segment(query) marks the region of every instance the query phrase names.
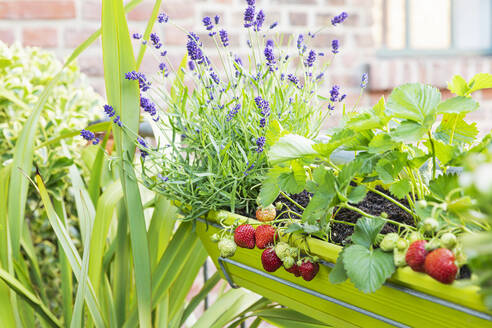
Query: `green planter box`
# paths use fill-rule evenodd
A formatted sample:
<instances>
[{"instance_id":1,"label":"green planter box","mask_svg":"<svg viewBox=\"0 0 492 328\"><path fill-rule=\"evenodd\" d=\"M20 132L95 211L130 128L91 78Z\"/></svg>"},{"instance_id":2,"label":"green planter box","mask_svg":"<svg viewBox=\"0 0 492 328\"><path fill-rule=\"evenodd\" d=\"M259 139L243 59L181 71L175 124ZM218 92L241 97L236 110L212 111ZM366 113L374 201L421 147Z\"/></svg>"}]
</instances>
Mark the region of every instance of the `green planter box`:
<instances>
[{"instance_id":1,"label":"green planter box","mask_svg":"<svg viewBox=\"0 0 492 328\"><path fill-rule=\"evenodd\" d=\"M233 258L221 259L216 243L211 242L210 236L221 229L217 222L222 221L229 225L238 219L255 223L259 222L225 211L209 213L206 220L200 219L197 223L197 233L222 276L232 284L249 289L281 304L336 327L492 327L492 312L487 310L482 302L478 288L473 286L459 287L456 283L452 285L444 285L423 274L415 272L408 268L399 269L383 287L374 293L366 294L356 289L350 281L334 285L329 282L328 275L342 247L309 237L307 241L311 253L320 257L323 261L318 274L313 281L308 282L287 272L282 268L273 273L268 273L263 270L260 258L262 250L238 248ZM298 238L299 243L303 242Z\"/></svg>"}]
</instances>

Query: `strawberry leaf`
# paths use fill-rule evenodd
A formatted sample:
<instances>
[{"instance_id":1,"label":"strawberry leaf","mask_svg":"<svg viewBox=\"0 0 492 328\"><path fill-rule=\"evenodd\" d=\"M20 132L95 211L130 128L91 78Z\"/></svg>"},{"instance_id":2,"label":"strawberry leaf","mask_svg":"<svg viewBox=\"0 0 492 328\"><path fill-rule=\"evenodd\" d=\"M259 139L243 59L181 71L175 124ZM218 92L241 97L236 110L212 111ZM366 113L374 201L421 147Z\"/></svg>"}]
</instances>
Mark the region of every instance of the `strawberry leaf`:
<instances>
[{"instance_id":1,"label":"strawberry leaf","mask_svg":"<svg viewBox=\"0 0 492 328\"><path fill-rule=\"evenodd\" d=\"M479 104L471 98L461 96L457 96L449 99L439 104L439 105L435 111L439 114L452 113L456 114L463 113L468 113L473 111L479 108Z\"/></svg>"},{"instance_id":2,"label":"strawberry leaf","mask_svg":"<svg viewBox=\"0 0 492 328\"><path fill-rule=\"evenodd\" d=\"M371 250L359 245L351 245L344 250L343 261L344 267L348 276L355 286L357 288L365 293L373 292L380 288L388 278L392 275L395 270L392 253L384 253L381 249Z\"/></svg>"},{"instance_id":3,"label":"strawberry leaf","mask_svg":"<svg viewBox=\"0 0 492 328\"><path fill-rule=\"evenodd\" d=\"M441 95L438 89L430 86L418 83L408 83L394 89L390 96L389 96L386 109L395 117L410 120L421 123L425 122L427 117L434 115L437 107L441 100Z\"/></svg>"},{"instance_id":4,"label":"strawberry leaf","mask_svg":"<svg viewBox=\"0 0 492 328\"><path fill-rule=\"evenodd\" d=\"M365 197L367 193L367 189L366 186L362 185L360 185L352 189L348 195L348 199L350 203L357 204L362 201Z\"/></svg>"},{"instance_id":5,"label":"strawberry leaf","mask_svg":"<svg viewBox=\"0 0 492 328\"><path fill-rule=\"evenodd\" d=\"M329 279L332 284L336 284L341 283L347 280L348 277L346 271L344 267L343 260L344 248L339 254L336 262L335 265L329 274Z\"/></svg>"},{"instance_id":6,"label":"strawberry leaf","mask_svg":"<svg viewBox=\"0 0 492 328\"><path fill-rule=\"evenodd\" d=\"M406 180L401 180L394 183L390 185L389 189L390 193L399 199L401 199L405 197L411 190L411 185L409 181L409 180L404 179Z\"/></svg>"},{"instance_id":7,"label":"strawberry leaf","mask_svg":"<svg viewBox=\"0 0 492 328\"><path fill-rule=\"evenodd\" d=\"M469 89L468 85L465 79L459 75L455 75L454 77L453 75L452 81L448 83L448 88L451 92L456 94L458 96L464 96L468 93Z\"/></svg>"},{"instance_id":8,"label":"strawberry leaf","mask_svg":"<svg viewBox=\"0 0 492 328\"><path fill-rule=\"evenodd\" d=\"M384 226L385 222L384 220L376 218L374 219L364 217L359 219L356 224L354 231L351 238L353 243L364 247L369 248L375 241L378 234Z\"/></svg>"}]
</instances>

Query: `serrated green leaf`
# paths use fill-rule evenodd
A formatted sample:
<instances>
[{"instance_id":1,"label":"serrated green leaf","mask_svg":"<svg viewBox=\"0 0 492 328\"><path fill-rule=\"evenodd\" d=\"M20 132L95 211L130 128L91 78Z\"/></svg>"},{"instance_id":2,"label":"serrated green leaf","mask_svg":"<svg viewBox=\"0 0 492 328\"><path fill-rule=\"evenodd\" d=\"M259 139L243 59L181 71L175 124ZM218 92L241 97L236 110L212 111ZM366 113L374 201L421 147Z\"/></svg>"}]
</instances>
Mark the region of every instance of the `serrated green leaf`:
<instances>
[{"instance_id":1,"label":"serrated green leaf","mask_svg":"<svg viewBox=\"0 0 492 328\"><path fill-rule=\"evenodd\" d=\"M478 90L489 88L492 88L492 74L488 73L477 73L471 80L468 85L469 85L470 91L469 89L468 94L470 94Z\"/></svg>"},{"instance_id":2,"label":"serrated green leaf","mask_svg":"<svg viewBox=\"0 0 492 328\"><path fill-rule=\"evenodd\" d=\"M427 116L435 114L436 107L440 104L441 96L439 90L431 86L418 83L411 83L395 88L389 97L386 108L394 117L415 121L423 124Z\"/></svg>"},{"instance_id":3,"label":"serrated green leaf","mask_svg":"<svg viewBox=\"0 0 492 328\"><path fill-rule=\"evenodd\" d=\"M362 152L357 154L357 156L355 160L360 161L362 164L360 168L359 172L361 175L368 174L372 173L377 163L380 158L379 154L370 154L367 152Z\"/></svg>"},{"instance_id":4,"label":"serrated green leaf","mask_svg":"<svg viewBox=\"0 0 492 328\"><path fill-rule=\"evenodd\" d=\"M441 165L445 165L454 158L455 149L453 146L446 144L440 140L433 140L434 144L436 156L438 160L439 160ZM432 150L432 146L429 140L428 139L424 144L428 149L430 154Z\"/></svg>"},{"instance_id":5,"label":"serrated green leaf","mask_svg":"<svg viewBox=\"0 0 492 328\"><path fill-rule=\"evenodd\" d=\"M429 182L429 188L432 193L436 196L443 200L444 200L449 193L459 187L458 175L454 174L444 174Z\"/></svg>"},{"instance_id":6,"label":"serrated green leaf","mask_svg":"<svg viewBox=\"0 0 492 328\"><path fill-rule=\"evenodd\" d=\"M314 224L303 223L302 227L305 233L311 234L320 231L320 229L318 225Z\"/></svg>"},{"instance_id":7,"label":"serrated green leaf","mask_svg":"<svg viewBox=\"0 0 492 328\"><path fill-rule=\"evenodd\" d=\"M289 194L296 194L302 192L304 189L304 183L300 183L296 178L295 174L292 172L290 172L286 173L281 173L278 179L278 183L281 190Z\"/></svg>"},{"instance_id":8,"label":"serrated green leaf","mask_svg":"<svg viewBox=\"0 0 492 328\"><path fill-rule=\"evenodd\" d=\"M331 193L318 192L313 195L307 207L305 209L302 215L303 221L311 222L311 221L319 219L324 215L328 209L328 206L334 198L335 194Z\"/></svg>"},{"instance_id":9,"label":"serrated green leaf","mask_svg":"<svg viewBox=\"0 0 492 328\"><path fill-rule=\"evenodd\" d=\"M387 133L381 133L377 135L369 142L368 152L373 154L382 153L394 149L397 145Z\"/></svg>"},{"instance_id":10,"label":"serrated green leaf","mask_svg":"<svg viewBox=\"0 0 492 328\"><path fill-rule=\"evenodd\" d=\"M348 195L348 199L350 203L357 204L362 201L365 197L367 193L367 189L365 185L360 185L352 189Z\"/></svg>"},{"instance_id":11,"label":"serrated green leaf","mask_svg":"<svg viewBox=\"0 0 492 328\"><path fill-rule=\"evenodd\" d=\"M336 284L341 283L347 280L348 277L343 263L343 256L345 248L339 253L336 263L332 270L329 274L329 279L332 284Z\"/></svg>"},{"instance_id":12,"label":"serrated green leaf","mask_svg":"<svg viewBox=\"0 0 492 328\"><path fill-rule=\"evenodd\" d=\"M439 114L452 113L456 114L463 113L468 113L473 111L479 108L479 104L471 98L462 96L458 96L449 99L439 104L435 112Z\"/></svg>"},{"instance_id":13,"label":"serrated green leaf","mask_svg":"<svg viewBox=\"0 0 492 328\"><path fill-rule=\"evenodd\" d=\"M393 255L390 253L386 253L379 249L371 250L359 245L351 245L345 249L343 258L344 266L348 276L355 286L357 288L365 293L373 292L380 288L388 278L392 275L395 270L393 259Z\"/></svg>"},{"instance_id":14,"label":"serrated green leaf","mask_svg":"<svg viewBox=\"0 0 492 328\"><path fill-rule=\"evenodd\" d=\"M302 226L299 224L295 223L291 223L284 231L283 229L283 233L290 233L300 231L302 230Z\"/></svg>"},{"instance_id":15,"label":"serrated green leaf","mask_svg":"<svg viewBox=\"0 0 492 328\"><path fill-rule=\"evenodd\" d=\"M369 218L360 218L357 222L355 227L354 232L351 237L353 243L368 248L373 245L379 232L380 232L385 223L385 221L381 219L375 218L376 219Z\"/></svg>"},{"instance_id":16,"label":"serrated green leaf","mask_svg":"<svg viewBox=\"0 0 492 328\"><path fill-rule=\"evenodd\" d=\"M382 125L379 118L373 114L372 114L368 112L363 112L358 114L353 117L348 121L346 126L351 129L355 131L361 131L369 129L379 128Z\"/></svg>"},{"instance_id":17,"label":"serrated green leaf","mask_svg":"<svg viewBox=\"0 0 492 328\"><path fill-rule=\"evenodd\" d=\"M356 134L353 130L343 129L333 134L329 142L325 143L320 143L313 145L314 150L315 150L320 154L326 157L329 157L333 151L345 144L354 138Z\"/></svg>"},{"instance_id":18,"label":"serrated green leaf","mask_svg":"<svg viewBox=\"0 0 492 328\"><path fill-rule=\"evenodd\" d=\"M399 199L401 199L405 197L411 190L411 185L409 181L410 180L404 179L406 180L401 180L394 183L390 185L389 189L390 193Z\"/></svg>"},{"instance_id":19,"label":"serrated green leaf","mask_svg":"<svg viewBox=\"0 0 492 328\"><path fill-rule=\"evenodd\" d=\"M453 76L453 77L451 82L448 82L448 88L451 92L456 94L458 96L465 96L467 93L469 89L468 85L465 79L458 75Z\"/></svg>"},{"instance_id":20,"label":"serrated green leaf","mask_svg":"<svg viewBox=\"0 0 492 328\"><path fill-rule=\"evenodd\" d=\"M288 132L282 128L279 121L277 120L272 120L269 124L268 129L266 134L266 138L267 142L271 145L273 145L279 141L280 137L285 136Z\"/></svg>"},{"instance_id":21,"label":"serrated green leaf","mask_svg":"<svg viewBox=\"0 0 492 328\"><path fill-rule=\"evenodd\" d=\"M475 122L469 124L464 120L465 114L444 114L442 120L441 124L437 128L435 134L437 138L449 144L451 140L451 135L453 138L453 143L472 143L475 139L479 132L476 126Z\"/></svg>"},{"instance_id":22,"label":"serrated green leaf","mask_svg":"<svg viewBox=\"0 0 492 328\"><path fill-rule=\"evenodd\" d=\"M280 175L288 170L287 168L273 167L268 172L265 180L263 181L259 195L259 200L261 207L265 207L273 203L279 194L280 190L278 179Z\"/></svg>"},{"instance_id":23,"label":"serrated green leaf","mask_svg":"<svg viewBox=\"0 0 492 328\"><path fill-rule=\"evenodd\" d=\"M382 158L378 161L375 169L381 181L385 183L392 183L396 179L398 175L401 171L406 161L406 153L392 152Z\"/></svg>"},{"instance_id":24,"label":"serrated green leaf","mask_svg":"<svg viewBox=\"0 0 492 328\"><path fill-rule=\"evenodd\" d=\"M313 156L316 155L316 151L313 149L314 143L313 141L309 139L299 135L289 134L279 138L278 142L273 145L268 153L268 158L271 164L273 165L309 156Z\"/></svg>"},{"instance_id":25,"label":"serrated green leaf","mask_svg":"<svg viewBox=\"0 0 492 328\"><path fill-rule=\"evenodd\" d=\"M419 123L412 121L406 120L408 121L404 121L393 130L390 132L391 138L396 142L404 142L408 143L415 142L419 141L427 132L428 128Z\"/></svg>"}]
</instances>

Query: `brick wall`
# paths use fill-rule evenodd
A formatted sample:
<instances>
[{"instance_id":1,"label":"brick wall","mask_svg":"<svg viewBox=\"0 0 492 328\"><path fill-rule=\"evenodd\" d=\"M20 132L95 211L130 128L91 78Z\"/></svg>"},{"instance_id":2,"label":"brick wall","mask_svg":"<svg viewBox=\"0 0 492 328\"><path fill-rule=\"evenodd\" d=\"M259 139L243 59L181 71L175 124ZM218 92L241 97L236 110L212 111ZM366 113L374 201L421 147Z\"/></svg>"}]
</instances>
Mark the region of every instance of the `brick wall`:
<instances>
[{"instance_id":1,"label":"brick wall","mask_svg":"<svg viewBox=\"0 0 492 328\"><path fill-rule=\"evenodd\" d=\"M340 84L348 95L348 104L354 104L358 99L360 78L362 72L369 72L370 80L369 88L360 103L368 106L396 85L406 82L426 82L443 88L455 73L469 78L478 72L492 72L492 61L491 57L435 57L381 58L376 55L377 47L374 34L378 27L377 14L374 0L257 0L257 4L267 12L267 23L278 21L279 25L276 31L282 33L306 33L328 24L332 16L346 10L351 17L341 26L329 27L320 33L311 42L316 49L328 51L334 38L340 39L341 51L331 66L325 85L327 90L332 84ZM99 27L101 0L0 0L0 39L8 43L19 41L25 45L38 46L53 50L62 58L66 56L81 42ZM179 24L188 29L204 34L200 19L207 15L221 15L221 24L229 31L232 46L237 53L245 52L246 35L241 34L245 0L163 0L163 10ZM83 71L90 76L96 89L103 91L101 45L99 40L78 59ZM155 28L164 40L164 44L173 62L177 63L184 52L185 34L167 25ZM481 110L473 115L483 133L492 128L492 91L476 95L482 106ZM145 0L129 15L131 32L143 32L154 2ZM157 62L148 55L143 65L143 71L155 71ZM329 125L335 125L340 115L335 114Z\"/></svg>"}]
</instances>

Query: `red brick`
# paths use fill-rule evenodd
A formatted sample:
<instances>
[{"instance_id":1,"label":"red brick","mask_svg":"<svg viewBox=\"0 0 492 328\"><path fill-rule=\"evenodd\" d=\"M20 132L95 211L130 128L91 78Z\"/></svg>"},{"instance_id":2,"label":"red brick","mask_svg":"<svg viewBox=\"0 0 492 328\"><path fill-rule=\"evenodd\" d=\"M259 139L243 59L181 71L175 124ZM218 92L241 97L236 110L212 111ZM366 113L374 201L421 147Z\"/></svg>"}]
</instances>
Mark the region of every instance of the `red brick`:
<instances>
[{"instance_id":1,"label":"red brick","mask_svg":"<svg viewBox=\"0 0 492 328\"><path fill-rule=\"evenodd\" d=\"M68 28L63 31L64 40L64 47L69 48L75 48L81 44L83 42L96 31L96 28L91 28L93 29L87 28L82 29L80 28ZM92 46L96 46L100 42L98 41L97 41L92 44Z\"/></svg>"},{"instance_id":2,"label":"red brick","mask_svg":"<svg viewBox=\"0 0 492 328\"><path fill-rule=\"evenodd\" d=\"M482 97L482 99L486 101L491 100L492 100L492 89L485 89L481 91Z\"/></svg>"},{"instance_id":3,"label":"red brick","mask_svg":"<svg viewBox=\"0 0 492 328\"><path fill-rule=\"evenodd\" d=\"M100 20L101 18L101 1L97 2L88 0L90 1L85 0L83 3L82 10L82 16L84 19L95 20Z\"/></svg>"},{"instance_id":4,"label":"red brick","mask_svg":"<svg viewBox=\"0 0 492 328\"><path fill-rule=\"evenodd\" d=\"M194 5L194 1L188 1L185 0L181 1L164 1L163 10L171 19L176 20L192 18L194 17L195 11L196 6Z\"/></svg>"},{"instance_id":5,"label":"red brick","mask_svg":"<svg viewBox=\"0 0 492 328\"><path fill-rule=\"evenodd\" d=\"M375 46L372 34L364 34L360 35L360 34L355 36L355 39L357 47L364 48L370 48Z\"/></svg>"},{"instance_id":6,"label":"red brick","mask_svg":"<svg viewBox=\"0 0 492 328\"><path fill-rule=\"evenodd\" d=\"M15 1L0 1L0 19L64 19L75 18L75 5L73 0L51 0L33 1L17 0Z\"/></svg>"},{"instance_id":7,"label":"red brick","mask_svg":"<svg viewBox=\"0 0 492 328\"><path fill-rule=\"evenodd\" d=\"M290 13L289 14L289 20L291 25L298 26L306 26L307 24L307 14L304 13L292 12Z\"/></svg>"},{"instance_id":8,"label":"red brick","mask_svg":"<svg viewBox=\"0 0 492 328\"><path fill-rule=\"evenodd\" d=\"M14 30L6 30L2 29L1 31L0 29L0 40L7 44L12 44L15 40Z\"/></svg>"},{"instance_id":9,"label":"red brick","mask_svg":"<svg viewBox=\"0 0 492 328\"><path fill-rule=\"evenodd\" d=\"M23 29L22 34L23 44L27 46L36 46L48 48L52 48L58 46L58 33L56 29L51 27L30 27Z\"/></svg>"},{"instance_id":10,"label":"red brick","mask_svg":"<svg viewBox=\"0 0 492 328\"><path fill-rule=\"evenodd\" d=\"M344 48L345 41L344 37L340 34L326 33L318 33L312 41L313 46L317 47L321 47L325 49L326 50L331 48L332 41L335 39L339 40L340 47L340 51L343 52Z\"/></svg>"},{"instance_id":11,"label":"red brick","mask_svg":"<svg viewBox=\"0 0 492 328\"><path fill-rule=\"evenodd\" d=\"M329 6L342 6L346 4L346 0L325 0L325 4Z\"/></svg>"}]
</instances>

